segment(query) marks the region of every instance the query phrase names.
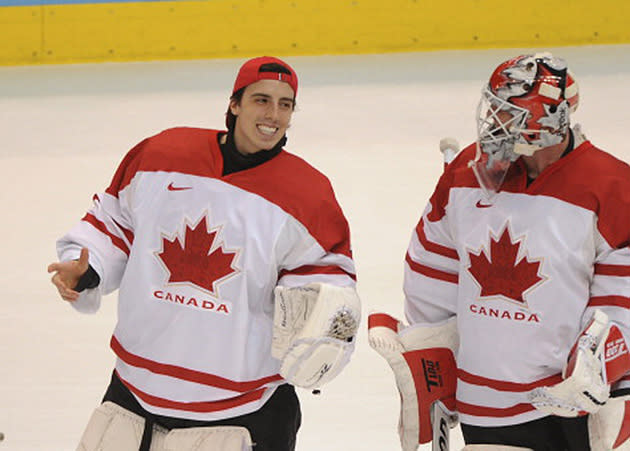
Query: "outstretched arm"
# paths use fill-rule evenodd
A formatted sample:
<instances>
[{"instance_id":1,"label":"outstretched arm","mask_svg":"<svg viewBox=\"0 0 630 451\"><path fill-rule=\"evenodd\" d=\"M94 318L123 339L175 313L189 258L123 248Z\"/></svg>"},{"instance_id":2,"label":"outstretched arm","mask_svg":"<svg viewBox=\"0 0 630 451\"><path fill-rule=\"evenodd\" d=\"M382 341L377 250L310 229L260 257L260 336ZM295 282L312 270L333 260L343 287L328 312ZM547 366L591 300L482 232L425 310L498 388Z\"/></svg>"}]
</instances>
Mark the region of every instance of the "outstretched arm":
<instances>
[{"instance_id":1,"label":"outstretched arm","mask_svg":"<svg viewBox=\"0 0 630 451\"><path fill-rule=\"evenodd\" d=\"M70 261L51 263L47 269L48 273L54 273L52 277L51 281L56 287L62 299L66 301L73 302L79 298L80 292L75 290L82 276L88 271L89 265L88 261L89 257L89 252L87 248L82 248L79 259Z\"/></svg>"}]
</instances>

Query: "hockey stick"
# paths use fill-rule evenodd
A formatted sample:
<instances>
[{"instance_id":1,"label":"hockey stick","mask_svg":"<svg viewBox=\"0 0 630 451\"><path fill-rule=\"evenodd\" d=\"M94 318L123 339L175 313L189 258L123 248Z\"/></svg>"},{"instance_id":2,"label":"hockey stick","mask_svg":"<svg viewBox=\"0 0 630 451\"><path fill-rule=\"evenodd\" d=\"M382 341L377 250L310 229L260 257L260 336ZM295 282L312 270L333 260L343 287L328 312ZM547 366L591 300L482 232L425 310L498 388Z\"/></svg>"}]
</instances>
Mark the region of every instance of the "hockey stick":
<instances>
[{"instance_id":1,"label":"hockey stick","mask_svg":"<svg viewBox=\"0 0 630 451\"><path fill-rule=\"evenodd\" d=\"M441 138L439 145L440 151L443 155L444 167L451 163L460 151L461 149L458 141L454 138L451 137Z\"/></svg>"},{"instance_id":2,"label":"hockey stick","mask_svg":"<svg viewBox=\"0 0 630 451\"><path fill-rule=\"evenodd\" d=\"M457 416L448 411L442 401L437 400L432 406L431 411L431 419L433 435L432 442L432 451L450 451L450 428L457 423Z\"/></svg>"}]
</instances>

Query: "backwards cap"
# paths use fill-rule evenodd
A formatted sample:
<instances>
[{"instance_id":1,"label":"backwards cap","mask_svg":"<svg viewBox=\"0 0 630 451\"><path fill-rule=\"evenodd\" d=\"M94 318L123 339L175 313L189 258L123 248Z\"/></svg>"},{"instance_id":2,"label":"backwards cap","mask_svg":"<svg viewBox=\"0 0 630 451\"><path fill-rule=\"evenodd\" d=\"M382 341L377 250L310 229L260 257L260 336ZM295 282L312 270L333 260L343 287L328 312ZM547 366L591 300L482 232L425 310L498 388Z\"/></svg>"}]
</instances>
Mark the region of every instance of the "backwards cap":
<instances>
[{"instance_id":1,"label":"backwards cap","mask_svg":"<svg viewBox=\"0 0 630 451\"><path fill-rule=\"evenodd\" d=\"M298 80L296 73L287 63L275 57L264 56L251 59L244 63L241 67L236 78L232 94L243 88L263 79L269 79L282 81L288 83L294 91L294 96L297 96ZM275 72L260 71L262 65L274 63L281 65L291 73L289 74Z\"/></svg>"}]
</instances>

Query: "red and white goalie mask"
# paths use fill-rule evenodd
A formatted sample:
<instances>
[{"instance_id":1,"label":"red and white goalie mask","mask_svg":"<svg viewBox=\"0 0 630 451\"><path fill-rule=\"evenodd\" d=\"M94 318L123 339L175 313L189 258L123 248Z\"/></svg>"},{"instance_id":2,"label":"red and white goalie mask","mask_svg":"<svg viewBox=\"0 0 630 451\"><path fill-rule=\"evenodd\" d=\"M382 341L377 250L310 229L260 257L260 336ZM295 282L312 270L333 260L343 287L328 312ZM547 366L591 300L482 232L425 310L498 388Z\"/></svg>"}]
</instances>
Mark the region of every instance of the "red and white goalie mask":
<instances>
[{"instance_id":1,"label":"red and white goalie mask","mask_svg":"<svg viewBox=\"0 0 630 451\"><path fill-rule=\"evenodd\" d=\"M547 53L539 53L531 55L523 55L500 64L493 72L488 83L482 90L482 95L477 111L477 154L472 166L479 182L488 195L496 193L499 189L511 164L522 155L532 155L536 151L562 142L569 131L569 115L577 108L579 97L577 84L568 70L566 62Z\"/></svg>"}]
</instances>

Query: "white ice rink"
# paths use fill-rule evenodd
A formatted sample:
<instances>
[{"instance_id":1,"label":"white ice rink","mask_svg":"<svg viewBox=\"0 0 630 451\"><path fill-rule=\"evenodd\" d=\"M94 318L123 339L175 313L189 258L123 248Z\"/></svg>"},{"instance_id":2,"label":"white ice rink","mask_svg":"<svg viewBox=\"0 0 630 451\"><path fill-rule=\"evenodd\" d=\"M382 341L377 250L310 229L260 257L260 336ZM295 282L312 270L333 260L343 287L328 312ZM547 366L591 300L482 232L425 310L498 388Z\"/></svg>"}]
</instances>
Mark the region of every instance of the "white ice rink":
<instances>
[{"instance_id":1,"label":"white ice rink","mask_svg":"<svg viewBox=\"0 0 630 451\"><path fill-rule=\"evenodd\" d=\"M98 315L80 315L58 298L45 267L56 259L54 241L85 214L93 193L103 191L124 153L141 139L175 125L222 127L230 89L237 70L244 59L227 60L20 67L0 67L0 238L2 245L0 276L0 431L5 434L0 451L73 450L93 408L100 402L115 362L108 345L116 316L116 294L107 297ZM402 317L402 280L403 262L408 239L443 167L437 144L443 136L456 136L464 145L475 138L475 110L481 86L498 63L525 50L502 50L287 58L300 75L298 106L289 135L287 149L303 157L330 177L350 223L365 318L370 311L381 310ZM392 374L384 360L368 347L365 320L361 325L358 348L348 369L317 396L300 390L304 421L298 437L298 451L398 451L397 429L398 397ZM595 144L630 162L630 45L551 49L567 59L581 87L580 107L574 117ZM461 436L456 432L454 449L462 448Z\"/></svg>"}]
</instances>

